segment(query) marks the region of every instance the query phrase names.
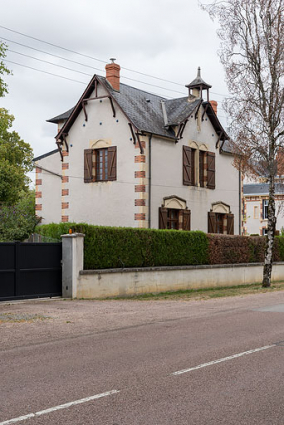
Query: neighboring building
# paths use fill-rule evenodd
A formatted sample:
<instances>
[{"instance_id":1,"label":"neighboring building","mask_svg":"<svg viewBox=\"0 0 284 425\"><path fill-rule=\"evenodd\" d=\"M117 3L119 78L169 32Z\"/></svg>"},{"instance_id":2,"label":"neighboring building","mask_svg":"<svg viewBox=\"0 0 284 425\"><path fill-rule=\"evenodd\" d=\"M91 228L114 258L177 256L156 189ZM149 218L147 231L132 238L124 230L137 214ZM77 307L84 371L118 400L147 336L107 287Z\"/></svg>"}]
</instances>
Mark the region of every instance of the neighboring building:
<instances>
[{"instance_id":1,"label":"neighboring building","mask_svg":"<svg viewBox=\"0 0 284 425\"><path fill-rule=\"evenodd\" d=\"M243 234L248 235L252 234L265 235L267 234L268 211L269 187L269 183L251 183L243 185L243 209L244 213L243 218ZM276 183L275 190L275 195L276 219L277 217L276 226L276 233L280 232L284 224L284 183Z\"/></svg>"},{"instance_id":2,"label":"neighboring building","mask_svg":"<svg viewBox=\"0 0 284 425\"><path fill-rule=\"evenodd\" d=\"M202 80L199 68L197 78L186 86L190 92L187 97L169 100L120 83L120 66L114 63L106 65L106 78L95 75L92 79L75 107L48 121L58 124L58 132L56 139L58 150L34 159L37 168L36 187L36 211L42 218L42 224L63 221L84 222L98 225L201 230L215 233L240 234L240 173L232 166L233 158L229 144L229 138L217 117L217 102L209 101L209 85ZM208 100L201 99L205 90Z\"/></svg>"}]
</instances>

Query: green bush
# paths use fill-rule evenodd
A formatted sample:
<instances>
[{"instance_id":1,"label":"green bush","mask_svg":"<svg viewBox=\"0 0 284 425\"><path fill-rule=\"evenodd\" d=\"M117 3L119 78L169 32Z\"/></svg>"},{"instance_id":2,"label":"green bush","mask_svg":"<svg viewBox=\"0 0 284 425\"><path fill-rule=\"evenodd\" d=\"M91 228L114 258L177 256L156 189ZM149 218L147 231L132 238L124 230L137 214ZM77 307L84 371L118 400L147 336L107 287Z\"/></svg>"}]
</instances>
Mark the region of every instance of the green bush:
<instances>
[{"instance_id":1,"label":"green bush","mask_svg":"<svg viewBox=\"0 0 284 425\"><path fill-rule=\"evenodd\" d=\"M206 234L200 231L183 231L125 228L121 228L89 225L85 223L65 223L51 224L38 226L36 231L42 235L59 241L62 234L68 234L70 229L74 233L85 233L84 246L84 269L97 269L141 267L177 266L186 265L253 263L263 262L266 238L257 236L238 236L210 234ZM278 235L275 239L274 254L274 261L284 261L284 237Z\"/></svg>"},{"instance_id":2,"label":"green bush","mask_svg":"<svg viewBox=\"0 0 284 425\"><path fill-rule=\"evenodd\" d=\"M139 267L170 266L204 264L208 264L208 241L206 235L202 232L198 231L184 232L172 230L160 230L110 227L89 225L84 223L65 223L38 226L37 231L41 234L58 240L62 234L69 233L69 228L74 233L85 233L84 246L84 269L93 269Z\"/></svg>"}]
</instances>

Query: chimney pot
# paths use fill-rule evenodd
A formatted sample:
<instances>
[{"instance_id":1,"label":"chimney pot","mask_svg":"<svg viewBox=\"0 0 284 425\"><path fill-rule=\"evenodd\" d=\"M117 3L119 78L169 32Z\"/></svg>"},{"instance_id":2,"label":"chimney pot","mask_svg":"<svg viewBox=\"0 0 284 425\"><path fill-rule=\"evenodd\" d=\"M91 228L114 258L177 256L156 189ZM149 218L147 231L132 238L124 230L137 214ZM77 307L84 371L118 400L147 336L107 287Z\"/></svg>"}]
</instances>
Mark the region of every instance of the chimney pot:
<instances>
[{"instance_id":1,"label":"chimney pot","mask_svg":"<svg viewBox=\"0 0 284 425\"><path fill-rule=\"evenodd\" d=\"M118 64L114 63L115 58L111 58L112 63L108 64L105 66L106 72L106 78L109 83L110 83L114 90L119 91L120 89L120 67Z\"/></svg>"}]
</instances>

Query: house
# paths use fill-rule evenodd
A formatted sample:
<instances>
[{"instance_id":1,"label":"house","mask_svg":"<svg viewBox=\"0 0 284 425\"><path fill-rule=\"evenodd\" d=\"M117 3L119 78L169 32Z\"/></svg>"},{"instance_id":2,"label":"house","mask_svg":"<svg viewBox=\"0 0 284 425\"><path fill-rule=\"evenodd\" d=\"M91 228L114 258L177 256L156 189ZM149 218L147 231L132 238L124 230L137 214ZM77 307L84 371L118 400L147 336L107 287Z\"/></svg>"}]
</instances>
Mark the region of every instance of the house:
<instances>
[{"instance_id":1,"label":"house","mask_svg":"<svg viewBox=\"0 0 284 425\"><path fill-rule=\"evenodd\" d=\"M59 222L83 222L99 225L195 230L215 233L240 234L240 203L241 181L239 172L232 165L233 159L228 136L217 117L217 102L209 100L211 86L202 79L199 67L197 76L188 86L188 96L170 100L121 83L120 78L120 66L113 62L106 65L106 77L94 75L75 107L49 120L59 126L56 138L57 149L34 159L36 167L36 211L42 218L42 223Z\"/></svg>"},{"instance_id":2,"label":"house","mask_svg":"<svg viewBox=\"0 0 284 425\"><path fill-rule=\"evenodd\" d=\"M246 235L256 234L261 235L267 235L268 214L269 184L264 181L255 180L255 181L243 185L243 209L244 213L243 222L243 234ZM276 227L276 234L279 233L284 226L284 185L279 176L276 178L275 191L275 197Z\"/></svg>"}]
</instances>

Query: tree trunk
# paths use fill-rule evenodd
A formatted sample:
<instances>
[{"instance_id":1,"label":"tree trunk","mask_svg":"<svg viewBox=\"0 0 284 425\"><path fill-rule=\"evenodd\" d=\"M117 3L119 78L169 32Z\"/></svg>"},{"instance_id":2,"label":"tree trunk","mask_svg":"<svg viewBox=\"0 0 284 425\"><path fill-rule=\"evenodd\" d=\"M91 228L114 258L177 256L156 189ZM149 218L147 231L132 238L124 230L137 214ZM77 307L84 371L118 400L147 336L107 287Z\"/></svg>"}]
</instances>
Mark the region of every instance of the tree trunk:
<instances>
[{"instance_id":1,"label":"tree trunk","mask_svg":"<svg viewBox=\"0 0 284 425\"><path fill-rule=\"evenodd\" d=\"M276 219L275 214L275 184L274 175L270 175L269 180L269 191L268 214L268 228L266 244L265 253L264 267L263 272L263 278L262 287L270 287L271 285L272 266L273 260L273 254L274 240Z\"/></svg>"}]
</instances>

